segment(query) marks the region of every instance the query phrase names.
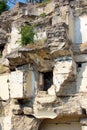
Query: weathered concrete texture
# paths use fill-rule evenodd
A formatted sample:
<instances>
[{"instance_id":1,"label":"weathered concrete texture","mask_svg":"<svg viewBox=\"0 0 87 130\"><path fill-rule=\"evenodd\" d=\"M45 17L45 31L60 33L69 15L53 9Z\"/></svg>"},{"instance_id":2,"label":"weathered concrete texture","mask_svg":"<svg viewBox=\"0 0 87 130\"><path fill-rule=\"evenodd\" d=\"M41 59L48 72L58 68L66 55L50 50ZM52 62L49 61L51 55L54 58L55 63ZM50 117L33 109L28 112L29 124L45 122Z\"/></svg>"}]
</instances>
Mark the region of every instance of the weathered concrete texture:
<instances>
[{"instance_id":1,"label":"weathered concrete texture","mask_svg":"<svg viewBox=\"0 0 87 130\"><path fill-rule=\"evenodd\" d=\"M80 123L76 122L78 123L75 122L69 123L57 124L54 122L49 123L49 120L48 122L44 122L44 120L39 129L40 130L44 130L42 129L47 130L55 130L53 129L61 130L65 130L63 129L68 130L69 130L72 129L70 130L76 129L77 130L81 130L81 126Z\"/></svg>"},{"instance_id":2,"label":"weathered concrete texture","mask_svg":"<svg viewBox=\"0 0 87 130\"><path fill-rule=\"evenodd\" d=\"M13 116L12 119L12 128L10 129L15 130L38 130L39 125L41 121L37 119L36 119L33 117L24 116L20 115L22 116Z\"/></svg>"},{"instance_id":3,"label":"weathered concrete texture","mask_svg":"<svg viewBox=\"0 0 87 130\"><path fill-rule=\"evenodd\" d=\"M68 130L72 129L79 130L86 130L87 128L87 74L87 27L87 0L52 0L47 3L35 4L36 5L19 3L11 10L5 12L0 15L0 55L2 56L0 59L0 95L3 107L3 112L4 116L1 122L2 130L55 130L53 129L64 130L62 129ZM21 46L21 36L19 32L23 24L32 25L36 26L33 30L37 32L34 37L34 44L30 44L26 46Z\"/></svg>"},{"instance_id":4,"label":"weathered concrete texture","mask_svg":"<svg viewBox=\"0 0 87 130\"><path fill-rule=\"evenodd\" d=\"M7 47L7 53L9 53L13 50L20 47L21 45L20 46L21 40L21 34L20 36L19 31L15 24L16 23L13 23L11 32L10 36L11 38L10 42Z\"/></svg>"},{"instance_id":5,"label":"weathered concrete texture","mask_svg":"<svg viewBox=\"0 0 87 130\"><path fill-rule=\"evenodd\" d=\"M3 47L6 43L7 37L6 31L0 28L0 45L3 49Z\"/></svg>"},{"instance_id":6,"label":"weathered concrete texture","mask_svg":"<svg viewBox=\"0 0 87 130\"><path fill-rule=\"evenodd\" d=\"M74 62L71 60L67 61L60 61L56 63L54 68L53 75L53 83L56 87L56 92L59 92L62 86L66 85L68 83L66 82L74 81L76 76L76 66L75 62Z\"/></svg>"},{"instance_id":7,"label":"weathered concrete texture","mask_svg":"<svg viewBox=\"0 0 87 130\"><path fill-rule=\"evenodd\" d=\"M9 73L6 74L6 73L2 75L0 75L0 97L4 100L8 100L9 98Z\"/></svg>"},{"instance_id":8,"label":"weathered concrete texture","mask_svg":"<svg viewBox=\"0 0 87 130\"><path fill-rule=\"evenodd\" d=\"M11 128L11 117L10 116L6 116L3 121L4 126L3 127L4 130L8 130L6 129L10 130Z\"/></svg>"},{"instance_id":9,"label":"weathered concrete texture","mask_svg":"<svg viewBox=\"0 0 87 130\"><path fill-rule=\"evenodd\" d=\"M78 68L77 79L77 91L82 92L86 92L87 90L86 78L87 76L86 75L87 67L87 63L81 63L81 67Z\"/></svg>"},{"instance_id":10,"label":"weathered concrete texture","mask_svg":"<svg viewBox=\"0 0 87 130\"><path fill-rule=\"evenodd\" d=\"M60 53L60 49L62 52L63 49L63 51L66 50L66 54L64 55L69 55L70 54L69 50L67 53L68 46L69 48L69 43L67 35L66 31L67 33L67 25L66 24L62 22L63 23L56 24L56 26L50 28L47 32L47 36L48 40L47 40L52 54L53 53L59 51ZM62 53L61 51L61 56L62 54Z\"/></svg>"}]
</instances>

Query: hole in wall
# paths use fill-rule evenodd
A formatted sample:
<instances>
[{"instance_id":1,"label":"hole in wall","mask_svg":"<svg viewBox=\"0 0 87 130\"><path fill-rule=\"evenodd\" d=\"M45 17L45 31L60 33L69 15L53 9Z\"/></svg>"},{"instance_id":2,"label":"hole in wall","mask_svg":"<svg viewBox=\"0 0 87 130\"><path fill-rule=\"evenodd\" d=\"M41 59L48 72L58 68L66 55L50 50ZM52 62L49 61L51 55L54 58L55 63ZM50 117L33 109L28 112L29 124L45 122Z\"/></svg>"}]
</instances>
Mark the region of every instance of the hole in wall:
<instances>
[{"instance_id":1,"label":"hole in wall","mask_svg":"<svg viewBox=\"0 0 87 130\"><path fill-rule=\"evenodd\" d=\"M53 83L53 72L51 71L49 72L47 72L43 73L43 77L44 83L43 91L47 91L51 86Z\"/></svg>"},{"instance_id":2,"label":"hole in wall","mask_svg":"<svg viewBox=\"0 0 87 130\"><path fill-rule=\"evenodd\" d=\"M82 114L86 115L86 109L84 108L82 108Z\"/></svg>"},{"instance_id":3,"label":"hole in wall","mask_svg":"<svg viewBox=\"0 0 87 130\"><path fill-rule=\"evenodd\" d=\"M77 63L77 72L80 72L82 67L82 63L78 62L80 63Z\"/></svg>"},{"instance_id":4,"label":"hole in wall","mask_svg":"<svg viewBox=\"0 0 87 130\"><path fill-rule=\"evenodd\" d=\"M82 64L81 63L77 63L77 67L80 68L82 67Z\"/></svg>"}]
</instances>

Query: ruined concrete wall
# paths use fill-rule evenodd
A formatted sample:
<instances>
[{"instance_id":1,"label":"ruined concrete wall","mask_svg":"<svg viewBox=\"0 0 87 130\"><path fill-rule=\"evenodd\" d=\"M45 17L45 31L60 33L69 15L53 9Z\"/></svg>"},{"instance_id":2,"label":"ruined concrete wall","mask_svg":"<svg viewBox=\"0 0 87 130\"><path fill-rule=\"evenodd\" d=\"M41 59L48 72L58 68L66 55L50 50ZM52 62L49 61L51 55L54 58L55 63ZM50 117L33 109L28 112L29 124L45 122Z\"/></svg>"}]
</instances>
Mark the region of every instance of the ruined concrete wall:
<instances>
[{"instance_id":1,"label":"ruined concrete wall","mask_svg":"<svg viewBox=\"0 0 87 130\"><path fill-rule=\"evenodd\" d=\"M4 30L2 34L6 34L6 37L0 36L0 51L2 55L0 59L0 94L1 100L3 107L3 117L0 122L3 130L48 130L52 130L56 129L61 130L65 129L66 130L72 129L79 130L87 130L87 80L86 82L87 77L86 75L87 69L87 37L86 39L87 31L86 27L87 11L87 1L68 0L60 1L53 0L48 3L44 3L35 5L28 5L20 3L16 5L13 9L3 13L0 17L0 20L3 26L0 26L0 30ZM25 24L36 25L34 29L37 32L34 37L34 44L25 46L21 46L21 42L15 43L22 37L19 33L20 27Z\"/></svg>"}]
</instances>

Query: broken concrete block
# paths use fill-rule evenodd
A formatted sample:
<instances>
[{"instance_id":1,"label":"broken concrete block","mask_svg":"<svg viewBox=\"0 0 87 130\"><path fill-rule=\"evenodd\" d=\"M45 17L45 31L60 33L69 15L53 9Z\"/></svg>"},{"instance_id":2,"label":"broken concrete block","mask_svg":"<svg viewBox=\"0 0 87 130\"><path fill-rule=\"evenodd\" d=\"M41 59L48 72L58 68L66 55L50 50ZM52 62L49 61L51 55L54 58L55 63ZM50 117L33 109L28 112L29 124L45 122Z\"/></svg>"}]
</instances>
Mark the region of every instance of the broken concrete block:
<instances>
[{"instance_id":1,"label":"broken concrete block","mask_svg":"<svg viewBox=\"0 0 87 130\"><path fill-rule=\"evenodd\" d=\"M53 84L48 90L48 94L51 95L56 95L55 88L55 86Z\"/></svg>"},{"instance_id":2,"label":"broken concrete block","mask_svg":"<svg viewBox=\"0 0 87 130\"><path fill-rule=\"evenodd\" d=\"M78 64L77 73L77 78L76 83L78 93L79 92L87 92L87 63L80 63Z\"/></svg>"},{"instance_id":3,"label":"broken concrete block","mask_svg":"<svg viewBox=\"0 0 87 130\"><path fill-rule=\"evenodd\" d=\"M42 32L44 31L41 31L39 32L34 36L34 40L37 41L43 40L41 41L44 42L47 38L46 31Z\"/></svg>"},{"instance_id":4,"label":"broken concrete block","mask_svg":"<svg viewBox=\"0 0 87 130\"><path fill-rule=\"evenodd\" d=\"M25 115L29 115L33 113L33 109L30 107L25 107L23 108L23 112Z\"/></svg>"},{"instance_id":5,"label":"broken concrete block","mask_svg":"<svg viewBox=\"0 0 87 130\"><path fill-rule=\"evenodd\" d=\"M5 73L5 74L0 75L0 96L2 100L8 100L9 98L9 91L10 93L9 88L9 73Z\"/></svg>"},{"instance_id":6,"label":"broken concrete block","mask_svg":"<svg viewBox=\"0 0 87 130\"><path fill-rule=\"evenodd\" d=\"M87 16L85 15L81 15L83 16L76 17L75 20L74 34L74 43L79 44L83 43L87 43L87 38L85 34L87 34Z\"/></svg>"},{"instance_id":7,"label":"broken concrete block","mask_svg":"<svg viewBox=\"0 0 87 130\"><path fill-rule=\"evenodd\" d=\"M80 67L78 67L77 78L87 78L87 63L80 63Z\"/></svg>"},{"instance_id":8,"label":"broken concrete block","mask_svg":"<svg viewBox=\"0 0 87 130\"><path fill-rule=\"evenodd\" d=\"M48 118L53 119L57 117L57 115L54 111L50 110L46 110L42 109L44 110L39 110L36 114L35 112L35 117L37 117L39 119Z\"/></svg>"},{"instance_id":9,"label":"broken concrete block","mask_svg":"<svg viewBox=\"0 0 87 130\"><path fill-rule=\"evenodd\" d=\"M87 78L78 78L76 84L77 88L77 92L87 92Z\"/></svg>"},{"instance_id":10,"label":"broken concrete block","mask_svg":"<svg viewBox=\"0 0 87 130\"><path fill-rule=\"evenodd\" d=\"M61 62L58 61L55 65L53 73L53 83L56 87L56 92L58 92L63 85L64 84L65 84L70 81L74 81L75 80L76 72L76 66L75 62L71 61L73 60L68 60L66 61L59 61Z\"/></svg>"},{"instance_id":11,"label":"broken concrete block","mask_svg":"<svg viewBox=\"0 0 87 130\"><path fill-rule=\"evenodd\" d=\"M79 54L81 55L76 55L75 57L75 61L79 63L86 62L87 62L87 54Z\"/></svg>"},{"instance_id":12,"label":"broken concrete block","mask_svg":"<svg viewBox=\"0 0 87 130\"><path fill-rule=\"evenodd\" d=\"M23 98L24 97L23 88L23 72L19 71L14 71L16 72L11 72L10 79L10 94L11 98Z\"/></svg>"},{"instance_id":13,"label":"broken concrete block","mask_svg":"<svg viewBox=\"0 0 87 130\"><path fill-rule=\"evenodd\" d=\"M61 17L57 16L53 16L52 20L52 24L53 26L57 24L57 23L61 23L62 19L61 21Z\"/></svg>"},{"instance_id":14,"label":"broken concrete block","mask_svg":"<svg viewBox=\"0 0 87 130\"><path fill-rule=\"evenodd\" d=\"M3 121L4 129L5 130L11 130L12 126L11 128L11 117L10 116L6 116L6 118L5 116Z\"/></svg>"},{"instance_id":15,"label":"broken concrete block","mask_svg":"<svg viewBox=\"0 0 87 130\"><path fill-rule=\"evenodd\" d=\"M44 13L46 13L46 15L47 15L53 12L55 8L55 3L53 2L49 3L48 3L46 7L44 9Z\"/></svg>"},{"instance_id":16,"label":"broken concrete block","mask_svg":"<svg viewBox=\"0 0 87 130\"><path fill-rule=\"evenodd\" d=\"M14 49L20 47L21 45L20 46L21 40L20 41L21 37L21 34L20 36L19 31L17 27L14 26L16 26L13 22L11 34L11 40L9 45L8 43L7 50L8 54L9 53ZM14 38L14 36L15 36L15 37Z\"/></svg>"},{"instance_id":17,"label":"broken concrete block","mask_svg":"<svg viewBox=\"0 0 87 130\"><path fill-rule=\"evenodd\" d=\"M12 110L13 114L18 115L22 114L23 112L20 106L21 105L14 105L14 108Z\"/></svg>"},{"instance_id":18,"label":"broken concrete block","mask_svg":"<svg viewBox=\"0 0 87 130\"><path fill-rule=\"evenodd\" d=\"M83 130L87 130L87 125L85 125L81 127L82 129Z\"/></svg>"},{"instance_id":19,"label":"broken concrete block","mask_svg":"<svg viewBox=\"0 0 87 130\"><path fill-rule=\"evenodd\" d=\"M81 124L85 126L87 126L87 118L81 118L80 121Z\"/></svg>"},{"instance_id":20,"label":"broken concrete block","mask_svg":"<svg viewBox=\"0 0 87 130\"><path fill-rule=\"evenodd\" d=\"M17 70L18 71L11 72L10 79L10 94L11 98L28 98L34 96L34 92L35 82L34 72L33 71L29 71Z\"/></svg>"}]
</instances>

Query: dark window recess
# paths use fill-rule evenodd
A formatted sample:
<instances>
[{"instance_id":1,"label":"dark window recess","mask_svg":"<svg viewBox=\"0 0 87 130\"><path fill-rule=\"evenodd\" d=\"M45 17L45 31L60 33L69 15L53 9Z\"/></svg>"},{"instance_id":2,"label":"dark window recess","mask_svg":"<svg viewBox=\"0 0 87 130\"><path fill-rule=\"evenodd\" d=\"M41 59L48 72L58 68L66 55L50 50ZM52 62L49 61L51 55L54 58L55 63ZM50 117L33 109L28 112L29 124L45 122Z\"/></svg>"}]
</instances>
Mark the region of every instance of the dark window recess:
<instances>
[{"instance_id":1,"label":"dark window recess","mask_svg":"<svg viewBox=\"0 0 87 130\"><path fill-rule=\"evenodd\" d=\"M86 115L86 109L84 108L82 108L82 114Z\"/></svg>"},{"instance_id":2,"label":"dark window recess","mask_svg":"<svg viewBox=\"0 0 87 130\"><path fill-rule=\"evenodd\" d=\"M44 86L43 91L47 91L51 86L53 83L53 72L45 72L47 73L43 73Z\"/></svg>"},{"instance_id":3,"label":"dark window recess","mask_svg":"<svg viewBox=\"0 0 87 130\"><path fill-rule=\"evenodd\" d=\"M77 63L77 67L80 68L82 67L82 64L81 63Z\"/></svg>"},{"instance_id":4,"label":"dark window recess","mask_svg":"<svg viewBox=\"0 0 87 130\"><path fill-rule=\"evenodd\" d=\"M73 1L75 0L69 0L69 2Z\"/></svg>"},{"instance_id":5,"label":"dark window recess","mask_svg":"<svg viewBox=\"0 0 87 130\"><path fill-rule=\"evenodd\" d=\"M2 53L4 49L4 46L0 46L0 56L2 56Z\"/></svg>"}]
</instances>

